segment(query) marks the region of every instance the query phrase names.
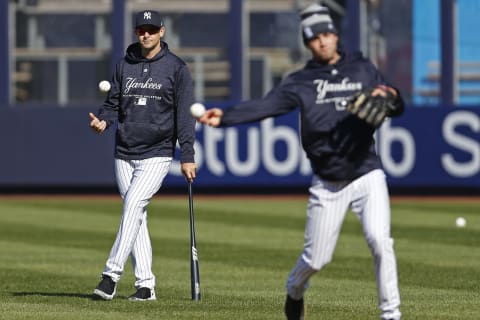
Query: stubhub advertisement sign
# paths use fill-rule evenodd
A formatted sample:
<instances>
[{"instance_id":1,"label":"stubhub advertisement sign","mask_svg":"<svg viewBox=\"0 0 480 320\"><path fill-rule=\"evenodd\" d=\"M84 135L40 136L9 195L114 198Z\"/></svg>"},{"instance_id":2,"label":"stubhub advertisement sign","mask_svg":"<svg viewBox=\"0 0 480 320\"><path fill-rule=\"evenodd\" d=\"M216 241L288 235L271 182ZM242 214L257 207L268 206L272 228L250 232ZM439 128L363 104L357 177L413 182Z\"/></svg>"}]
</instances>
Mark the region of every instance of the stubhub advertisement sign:
<instances>
[{"instance_id":1,"label":"stubhub advertisement sign","mask_svg":"<svg viewBox=\"0 0 480 320\"><path fill-rule=\"evenodd\" d=\"M377 149L382 161L390 186L407 187L480 187L480 108L416 107L407 109L401 117L388 120L377 130L376 137ZM312 173L309 163L304 154L298 134L299 114L294 112L277 118L270 118L258 123L224 128L214 128L197 125L196 159L198 168L196 186L284 186L300 187L309 185ZM179 162L174 162L169 179L171 184L184 183Z\"/></svg>"}]
</instances>

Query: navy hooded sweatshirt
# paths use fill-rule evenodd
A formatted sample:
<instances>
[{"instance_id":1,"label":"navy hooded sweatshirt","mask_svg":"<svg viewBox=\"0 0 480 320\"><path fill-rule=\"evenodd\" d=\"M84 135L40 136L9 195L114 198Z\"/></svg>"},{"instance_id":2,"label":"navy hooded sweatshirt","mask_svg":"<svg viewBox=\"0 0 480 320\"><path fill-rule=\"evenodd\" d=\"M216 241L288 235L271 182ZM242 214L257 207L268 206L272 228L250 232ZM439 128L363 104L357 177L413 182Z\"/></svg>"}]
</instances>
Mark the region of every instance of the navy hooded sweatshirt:
<instances>
[{"instance_id":1,"label":"navy hooded sweatshirt","mask_svg":"<svg viewBox=\"0 0 480 320\"><path fill-rule=\"evenodd\" d=\"M182 163L194 163L195 120L189 115L189 107L194 102L193 93L193 82L189 71L184 61L169 51L167 43L161 41L161 51L151 59L144 58L141 54L140 44L134 43L127 48L126 56L118 62L111 81L112 87L98 113L98 119L106 121L109 127L117 120L118 124L116 133L115 154L116 159L135 160L156 157L174 157L177 139L180 146L181 155L180 159Z\"/></svg>"},{"instance_id":2,"label":"navy hooded sweatshirt","mask_svg":"<svg viewBox=\"0 0 480 320\"><path fill-rule=\"evenodd\" d=\"M300 108L301 141L314 173L324 179L332 181L349 181L357 178L375 169L381 168L380 160L375 150L373 134L376 129L348 112L345 107L345 101L350 98L358 91L385 83L383 77L371 62L362 56L360 52L347 54L340 51L341 59L335 64L331 65L319 63L313 60L309 61L304 68L287 76L280 84L269 92L264 98L245 102L225 110L220 125L227 126L256 121L290 112L296 108ZM403 100L399 95L395 102L396 111L389 116L398 116L403 112L404 106Z\"/></svg>"}]
</instances>

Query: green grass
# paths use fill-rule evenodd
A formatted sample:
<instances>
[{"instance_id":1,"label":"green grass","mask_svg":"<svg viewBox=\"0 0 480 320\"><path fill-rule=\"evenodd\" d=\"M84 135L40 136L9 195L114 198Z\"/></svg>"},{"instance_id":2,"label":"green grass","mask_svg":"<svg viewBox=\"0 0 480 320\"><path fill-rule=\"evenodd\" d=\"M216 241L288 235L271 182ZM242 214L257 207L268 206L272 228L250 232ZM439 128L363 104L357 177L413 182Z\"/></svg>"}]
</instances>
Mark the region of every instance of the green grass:
<instances>
[{"instance_id":1,"label":"green grass","mask_svg":"<svg viewBox=\"0 0 480 320\"><path fill-rule=\"evenodd\" d=\"M225 319L283 319L282 309L285 296L285 280L302 249L306 199L227 199L196 196L195 209L202 295L202 302L190 301L188 201L185 197L156 197L149 206L149 225L154 251L154 269L157 279L157 302L131 303L125 298L134 291L132 270L129 262L119 286L117 298L110 302L92 300L90 294L97 283L117 230L121 208L120 198L79 197L35 198L2 197L0 203L0 319L206 319L210 320ZM480 312L480 203L465 203L429 200L425 201L412 200L392 203L392 229L398 262L403 319L420 319L479 319ZM331 264L312 278L311 286L307 293L308 319L377 319L378 315L372 258L363 238L360 225L354 214L348 214ZM467 227L461 230L453 226L457 215L467 218Z\"/></svg>"}]
</instances>

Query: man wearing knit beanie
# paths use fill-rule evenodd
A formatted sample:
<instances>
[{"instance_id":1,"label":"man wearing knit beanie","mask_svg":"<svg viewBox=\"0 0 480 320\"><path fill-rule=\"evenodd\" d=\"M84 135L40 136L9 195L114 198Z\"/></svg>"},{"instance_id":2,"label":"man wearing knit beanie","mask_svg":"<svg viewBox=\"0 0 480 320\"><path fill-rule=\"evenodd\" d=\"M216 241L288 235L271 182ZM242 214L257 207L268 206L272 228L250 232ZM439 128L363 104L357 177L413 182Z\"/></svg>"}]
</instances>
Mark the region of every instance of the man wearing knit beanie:
<instances>
[{"instance_id":1,"label":"man wearing knit beanie","mask_svg":"<svg viewBox=\"0 0 480 320\"><path fill-rule=\"evenodd\" d=\"M306 44L317 35L323 33L331 33L338 34L338 32L334 25L332 20L329 14L329 8L316 4L312 4L300 13L302 34L305 45Z\"/></svg>"},{"instance_id":2,"label":"man wearing knit beanie","mask_svg":"<svg viewBox=\"0 0 480 320\"><path fill-rule=\"evenodd\" d=\"M360 92L370 89L372 97L391 97L391 108L388 117L397 117L404 111L404 103L398 90L386 82L376 67L359 52L353 53L343 52L338 46L339 36L326 7L314 3L300 13L302 35L305 46L310 50L312 57L303 68L290 74L261 99L246 101L226 109L214 108L207 110L198 122L215 127L223 127L256 121L285 114L299 108L302 145L311 164L313 176L308 203L303 251L289 275L286 284L287 297L284 311L288 320L305 320L304 295L309 285L309 279L331 261L344 218L349 208L357 215L362 225L364 235L374 260L381 320L401 320L396 260L390 230L390 204L385 174L375 148L374 134L377 127L347 110L348 102Z\"/></svg>"}]
</instances>

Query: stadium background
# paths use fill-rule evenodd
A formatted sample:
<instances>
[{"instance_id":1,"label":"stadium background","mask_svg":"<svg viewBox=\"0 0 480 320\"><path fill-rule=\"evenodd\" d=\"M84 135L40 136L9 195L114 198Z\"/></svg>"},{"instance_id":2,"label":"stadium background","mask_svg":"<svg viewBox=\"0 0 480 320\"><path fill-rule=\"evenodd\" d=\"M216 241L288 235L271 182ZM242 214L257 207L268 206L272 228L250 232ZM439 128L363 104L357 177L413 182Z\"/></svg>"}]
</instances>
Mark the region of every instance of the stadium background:
<instances>
[{"instance_id":1,"label":"stadium background","mask_svg":"<svg viewBox=\"0 0 480 320\"><path fill-rule=\"evenodd\" d=\"M134 41L131 25L132 12L146 8L155 9L164 15L167 28L166 40L172 50L188 62L194 77L196 99L210 106L228 106L242 99L259 97L273 86L287 73L303 65L309 55L302 46L298 28L298 10L311 2L296 0L208 0L204 1L86 0L81 1L37 0L19 0L0 2L0 143L2 150L0 161L0 189L5 192L34 191L115 190L113 171L113 130L102 136L94 135L88 126L88 112L97 110L104 97L97 89L98 81L109 78L114 62L122 57L127 43ZM480 42L475 31L479 26L480 2L468 0L414 0L406 1L354 0L322 1L331 9L347 49L361 49L403 93L408 105L404 116L387 123L379 130L377 137L378 146L392 190L399 193L445 193L480 194ZM274 120L270 119L258 124L226 129L197 128L197 150L199 169L196 185L205 191L245 190L263 192L304 190L309 183L310 169L301 150L296 131L299 116L294 113ZM184 182L175 163L166 182L166 189L183 188Z\"/></svg>"}]
</instances>

